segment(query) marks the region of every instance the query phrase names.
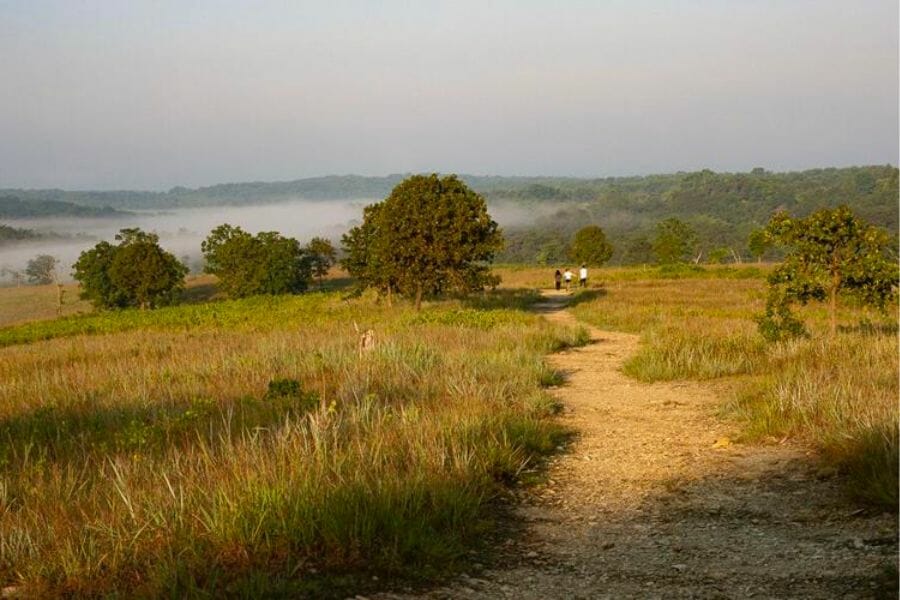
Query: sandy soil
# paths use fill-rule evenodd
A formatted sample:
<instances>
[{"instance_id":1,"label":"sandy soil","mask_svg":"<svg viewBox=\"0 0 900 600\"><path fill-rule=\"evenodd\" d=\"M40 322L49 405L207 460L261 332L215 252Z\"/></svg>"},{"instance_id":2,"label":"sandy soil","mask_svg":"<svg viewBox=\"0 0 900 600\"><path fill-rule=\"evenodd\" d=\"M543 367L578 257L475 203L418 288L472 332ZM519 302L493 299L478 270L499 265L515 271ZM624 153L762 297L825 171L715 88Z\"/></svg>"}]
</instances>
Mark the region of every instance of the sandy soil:
<instances>
[{"instance_id":1,"label":"sandy soil","mask_svg":"<svg viewBox=\"0 0 900 600\"><path fill-rule=\"evenodd\" d=\"M642 384L621 374L621 363L637 349L637 336L593 330L591 345L552 356L553 366L566 374L567 382L555 392L564 405L563 421L579 433L573 444L551 462L547 484L523 493L514 510L525 530L501 541L501 558L492 565L460 576L439 589L415 593L380 594L377 598L542 598L897 598L897 593L886 586L890 565L897 563L897 518L853 509L842 496L833 474L818 469L805 449L787 445L762 446L731 443L729 426L714 415L722 402L711 385L696 383ZM566 296L550 294L540 308L554 323L576 323L565 309Z\"/></svg>"}]
</instances>

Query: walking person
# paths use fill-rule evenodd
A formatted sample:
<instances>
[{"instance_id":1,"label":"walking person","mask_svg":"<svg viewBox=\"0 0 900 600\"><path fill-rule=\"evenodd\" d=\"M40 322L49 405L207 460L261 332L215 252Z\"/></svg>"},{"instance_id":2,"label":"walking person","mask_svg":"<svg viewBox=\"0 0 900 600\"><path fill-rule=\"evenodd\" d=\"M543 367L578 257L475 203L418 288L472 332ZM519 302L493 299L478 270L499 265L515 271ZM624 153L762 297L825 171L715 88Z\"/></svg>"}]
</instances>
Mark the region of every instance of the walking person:
<instances>
[{"instance_id":1,"label":"walking person","mask_svg":"<svg viewBox=\"0 0 900 600\"><path fill-rule=\"evenodd\" d=\"M555 272L554 276L555 288L558 292L561 288L562 274L561 272L558 268Z\"/></svg>"},{"instance_id":2,"label":"walking person","mask_svg":"<svg viewBox=\"0 0 900 600\"><path fill-rule=\"evenodd\" d=\"M579 273L579 280L581 288L586 288L588 273L587 269L585 264L582 264Z\"/></svg>"},{"instance_id":3,"label":"walking person","mask_svg":"<svg viewBox=\"0 0 900 600\"><path fill-rule=\"evenodd\" d=\"M567 267L564 272L563 277L565 282L565 286L566 292L570 290L573 274L571 270Z\"/></svg>"}]
</instances>

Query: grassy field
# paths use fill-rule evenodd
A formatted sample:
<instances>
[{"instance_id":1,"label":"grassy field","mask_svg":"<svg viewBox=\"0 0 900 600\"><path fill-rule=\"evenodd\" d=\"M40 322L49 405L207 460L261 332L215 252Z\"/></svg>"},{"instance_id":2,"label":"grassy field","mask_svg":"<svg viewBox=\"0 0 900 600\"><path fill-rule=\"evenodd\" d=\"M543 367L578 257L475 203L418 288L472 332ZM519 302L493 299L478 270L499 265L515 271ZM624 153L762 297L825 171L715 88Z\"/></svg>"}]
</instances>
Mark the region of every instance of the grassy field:
<instances>
[{"instance_id":1,"label":"grassy field","mask_svg":"<svg viewBox=\"0 0 900 600\"><path fill-rule=\"evenodd\" d=\"M559 380L543 361L547 352L586 341L585 331L558 329L524 310L536 296L526 288L549 287L552 269L503 268L501 290L466 301L434 302L418 314L402 304L390 309L367 295L350 299L341 291L211 302L215 287L206 278L191 283L188 304L154 311L88 312L51 319L43 305L26 294L41 295L45 288L0 289L0 306L18 306L13 326L0 327L0 586L19 586L27 596L217 597L340 594L372 576L432 578L462 567L467 554L496 523L496 499L566 434L553 419L554 404L542 388ZM825 314L813 307L803 313L813 329L812 338L769 347L758 336L751 316L763 308L765 266L703 269L607 269L591 272L591 288L573 295L573 312L586 323L642 334L642 349L625 366L639 380L716 379L734 392L725 414L739 418L748 439L796 437L820 448L823 460L843 471L857 499L896 509L898 357L895 321L884 327L847 327L833 340L824 333ZM847 308L841 318L847 326L879 316ZM375 349L358 351L359 330L375 331Z\"/></svg>"},{"instance_id":2,"label":"grassy field","mask_svg":"<svg viewBox=\"0 0 900 600\"><path fill-rule=\"evenodd\" d=\"M723 381L734 395L725 412L742 420L747 439L796 437L820 449L824 462L845 474L849 492L861 501L896 510L898 473L898 355L896 305L886 315L851 307L843 308L840 317L845 326L834 339L827 334L826 315L821 306L810 306L800 312L813 333L810 338L777 345L767 345L758 334L752 317L763 310L765 296L764 268L721 268L702 270L618 269L598 270L592 278L595 287L575 294L573 311L579 319L599 327L642 334L642 350L625 364L626 373L642 381L685 379ZM510 285L547 285L548 270L516 269L502 273Z\"/></svg>"},{"instance_id":3,"label":"grassy field","mask_svg":"<svg viewBox=\"0 0 900 600\"><path fill-rule=\"evenodd\" d=\"M68 283L63 285L62 307L58 307L58 294L56 284L36 286L29 285L0 287L0 327L7 327L27 322L55 319L60 316L67 317L86 314L93 312L93 308L89 302L79 298L79 291L77 283ZM199 302L209 300L215 293L215 279L210 276L196 276L188 279L184 298L186 302Z\"/></svg>"},{"instance_id":4,"label":"grassy field","mask_svg":"<svg viewBox=\"0 0 900 600\"><path fill-rule=\"evenodd\" d=\"M564 433L553 420L554 404L541 387L558 379L543 361L547 352L586 340L583 330L560 330L521 310L534 296L503 291L476 301L434 303L418 314L402 306L389 309L365 296L347 301L335 292L190 305L149 312L125 311L82 315L0 329L6 347L0 348L0 586L18 586L25 596L209 597L341 593L340 581L350 576L430 577L454 570L494 523L493 503L502 489L557 445ZM375 331L375 349L359 353L357 328Z\"/></svg>"}]
</instances>

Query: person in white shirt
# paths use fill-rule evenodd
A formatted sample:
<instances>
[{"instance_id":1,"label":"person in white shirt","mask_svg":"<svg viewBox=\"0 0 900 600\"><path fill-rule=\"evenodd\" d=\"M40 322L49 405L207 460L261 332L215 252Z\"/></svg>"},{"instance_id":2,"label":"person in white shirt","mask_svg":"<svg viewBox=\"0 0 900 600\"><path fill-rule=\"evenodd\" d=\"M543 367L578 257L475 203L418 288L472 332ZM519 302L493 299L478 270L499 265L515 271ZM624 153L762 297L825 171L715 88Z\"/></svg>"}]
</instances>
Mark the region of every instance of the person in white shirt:
<instances>
[{"instance_id":1,"label":"person in white shirt","mask_svg":"<svg viewBox=\"0 0 900 600\"><path fill-rule=\"evenodd\" d=\"M580 269L579 274L580 287L585 288L586 286L588 273L587 270L586 265L582 264Z\"/></svg>"},{"instance_id":2,"label":"person in white shirt","mask_svg":"<svg viewBox=\"0 0 900 600\"><path fill-rule=\"evenodd\" d=\"M572 271L567 267L563 275L566 290L568 291L570 288L573 276Z\"/></svg>"}]
</instances>

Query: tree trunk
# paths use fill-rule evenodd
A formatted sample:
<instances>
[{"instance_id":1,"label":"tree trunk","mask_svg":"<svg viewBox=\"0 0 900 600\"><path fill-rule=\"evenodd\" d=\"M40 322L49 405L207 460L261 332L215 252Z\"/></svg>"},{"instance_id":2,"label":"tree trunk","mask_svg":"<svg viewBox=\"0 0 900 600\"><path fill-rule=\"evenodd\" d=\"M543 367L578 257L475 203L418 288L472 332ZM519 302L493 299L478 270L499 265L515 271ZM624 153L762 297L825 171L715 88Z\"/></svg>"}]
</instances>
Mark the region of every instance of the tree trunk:
<instances>
[{"instance_id":1,"label":"tree trunk","mask_svg":"<svg viewBox=\"0 0 900 600\"><path fill-rule=\"evenodd\" d=\"M423 293L421 282L416 286L415 307L416 311L419 311L421 308L422 293Z\"/></svg>"},{"instance_id":2,"label":"tree trunk","mask_svg":"<svg viewBox=\"0 0 900 600\"><path fill-rule=\"evenodd\" d=\"M835 276L832 280L832 284L829 293L830 330L830 333L832 337L836 335L837 329L837 296L840 279Z\"/></svg>"}]
</instances>

